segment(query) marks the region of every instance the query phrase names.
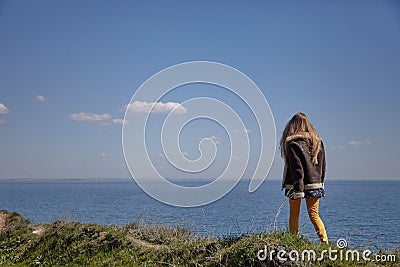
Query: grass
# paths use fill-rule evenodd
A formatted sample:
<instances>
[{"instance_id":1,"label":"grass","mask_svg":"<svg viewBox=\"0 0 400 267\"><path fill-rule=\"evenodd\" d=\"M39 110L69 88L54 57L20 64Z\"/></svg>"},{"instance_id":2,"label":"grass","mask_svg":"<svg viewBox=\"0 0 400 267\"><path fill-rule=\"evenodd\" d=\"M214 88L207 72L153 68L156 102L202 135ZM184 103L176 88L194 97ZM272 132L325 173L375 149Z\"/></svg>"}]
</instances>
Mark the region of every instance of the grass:
<instances>
[{"instance_id":1,"label":"grass","mask_svg":"<svg viewBox=\"0 0 400 267\"><path fill-rule=\"evenodd\" d=\"M181 227L169 227L162 225L145 225L139 222L123 226L106 226L94 224L85 224L78 222L56 221L51 224L31 224L17 213L2 210L0 214L2 218L0 225L0 266L399 266L400 252L380 252L384 255L394 254L397 262L376 263L364 261L333 261L326 258L322 261L278 261L276 255L270 260L261 261L257 259L257 253L266 247L270 251L283 249L288 252L294 249L300 251L314 249L318 256L323 250L337 249L336 245L329 245L313 243L303 237L284 232L273 232L222 238L200 237Z\"/></svg>"}]
</instances>

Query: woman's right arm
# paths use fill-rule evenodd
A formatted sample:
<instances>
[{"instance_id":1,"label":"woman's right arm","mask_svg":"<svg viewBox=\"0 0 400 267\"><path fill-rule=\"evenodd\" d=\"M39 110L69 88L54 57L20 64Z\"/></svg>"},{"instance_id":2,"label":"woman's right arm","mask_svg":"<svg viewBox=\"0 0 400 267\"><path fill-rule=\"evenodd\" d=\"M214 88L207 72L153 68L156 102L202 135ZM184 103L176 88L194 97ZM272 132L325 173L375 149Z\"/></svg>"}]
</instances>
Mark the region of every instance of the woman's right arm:
<instances>
[{"instance_id":1,"label":"woman's right arm","mask_svg":"<svg viewBox=\"0 0 400 267\"><path fill-rule=\"evenodd\" d=\"M324 180L326 172L326 157L325 152L324 145L321 139L321 143L322 157L322 168L321 179L321 183L324 183Z\"/></svg>"}]
</instances>

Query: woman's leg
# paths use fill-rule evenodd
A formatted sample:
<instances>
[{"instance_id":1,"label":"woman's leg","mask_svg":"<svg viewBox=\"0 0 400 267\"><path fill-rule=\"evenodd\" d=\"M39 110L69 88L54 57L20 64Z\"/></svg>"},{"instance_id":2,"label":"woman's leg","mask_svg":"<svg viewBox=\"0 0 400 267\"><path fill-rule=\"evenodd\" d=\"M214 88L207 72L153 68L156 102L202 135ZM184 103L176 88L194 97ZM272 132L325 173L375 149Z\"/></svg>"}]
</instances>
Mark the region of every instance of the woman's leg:
<instances>
[{"instance_id":1,"label":"woman's leg","mask_svg":"<svg viewBox=\"0 0 400 267\"><path fill-rule=\"evenodd\" d=\"M306 201L308 213L310 219L313 224L317 234L321 242L326 243L328 243L328 239L324 225L322 221L319 216L318 206L319 200L319 198L315 197L311 197L313 198L306 198Z\"/></svg>"},{"instance_id":2,"label":"woman's leg","mask_svg":"<svg viewBox=\"0 0 400 267\"><path fill-rule=\"evenodd\" d=\"M301 199L296 199L294 200L289 200L290 207L290 211L289 226L290 232L295 233L299 233L299 223L300 209Z\"/></svg>"}]
</instances>

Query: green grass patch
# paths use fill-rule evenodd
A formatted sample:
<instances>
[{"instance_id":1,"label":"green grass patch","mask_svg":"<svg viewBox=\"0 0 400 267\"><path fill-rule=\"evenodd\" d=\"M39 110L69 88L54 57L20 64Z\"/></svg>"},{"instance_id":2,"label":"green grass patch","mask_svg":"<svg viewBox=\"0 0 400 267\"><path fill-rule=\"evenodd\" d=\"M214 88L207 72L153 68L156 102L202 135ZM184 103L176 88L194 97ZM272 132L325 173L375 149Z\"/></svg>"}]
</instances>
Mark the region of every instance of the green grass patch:
<instances>
[{"instance_id":1,"label":"green grass patch","mask_svg":"<svg viewBox=\"0 0 400 267\"><path fill-rule=\"evenodd\" d=\"M399 266L399 251L388 252L380 251L380 255L394 255L397 261L373 262L362 260L358 261L332 260L327 257L320 261L313 260L297 261L288 260L280 261L276 253L262 261L257 258L259 251L267 248L267 252L283 250L288 253L293 250L300 252L307 250L314 250L317 256L324 250L337 250L336 245L329 245L314 243L301 236L294 235L286 232L273 232L222 238L201 237L181 227L170 227L163 225L145 225L139 222L123 226L107 226L59 220L49 224L31 224L18 214L5 211L0 211L3 220L0 229L0 266Z\"/></svg>"}]
</instances>

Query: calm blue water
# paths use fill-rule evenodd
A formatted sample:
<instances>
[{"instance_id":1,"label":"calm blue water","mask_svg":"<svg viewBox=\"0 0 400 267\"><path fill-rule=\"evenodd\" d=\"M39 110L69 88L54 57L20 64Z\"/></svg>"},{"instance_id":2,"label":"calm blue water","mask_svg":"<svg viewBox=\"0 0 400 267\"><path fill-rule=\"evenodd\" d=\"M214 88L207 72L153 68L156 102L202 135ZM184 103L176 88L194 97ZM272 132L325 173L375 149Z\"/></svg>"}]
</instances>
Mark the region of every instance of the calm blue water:
<instances>
[{"instance_id":1,"label":"calm blue water","mask_svg":"<svg viewBox=\"0 0 400 267\"><path fill-rule=\"evenodd\" d=\"M78 220L87 223L112 224L122 225L133 222L140 217L147 223L158 223L185 226L202 235L220 236L250 233L273 229L276 213L284 198L278 181L266 181L253 195L247 192L248 182L242 182L226 196L218 201L200 208L181 208L168 206L157 201L148 196L130 179L88 180L74 180L0 181L0 209L16 211L34 223L49 223L57 219ZM330 240L335 241L339 238L347 238L352 247L381 247L387 249L400 248L399 214L400 206L399 196L400 192L400 181L335 181L326 183L327 197L320 201L320 214L325 224ZM305 204L303 202L300 223L302 233L313 240L317 240L313 227L307 216ZM281 230L286 229L288 218L288 203L286 202L277 219L277 227Z\"/></svg>"}]
</instances>

